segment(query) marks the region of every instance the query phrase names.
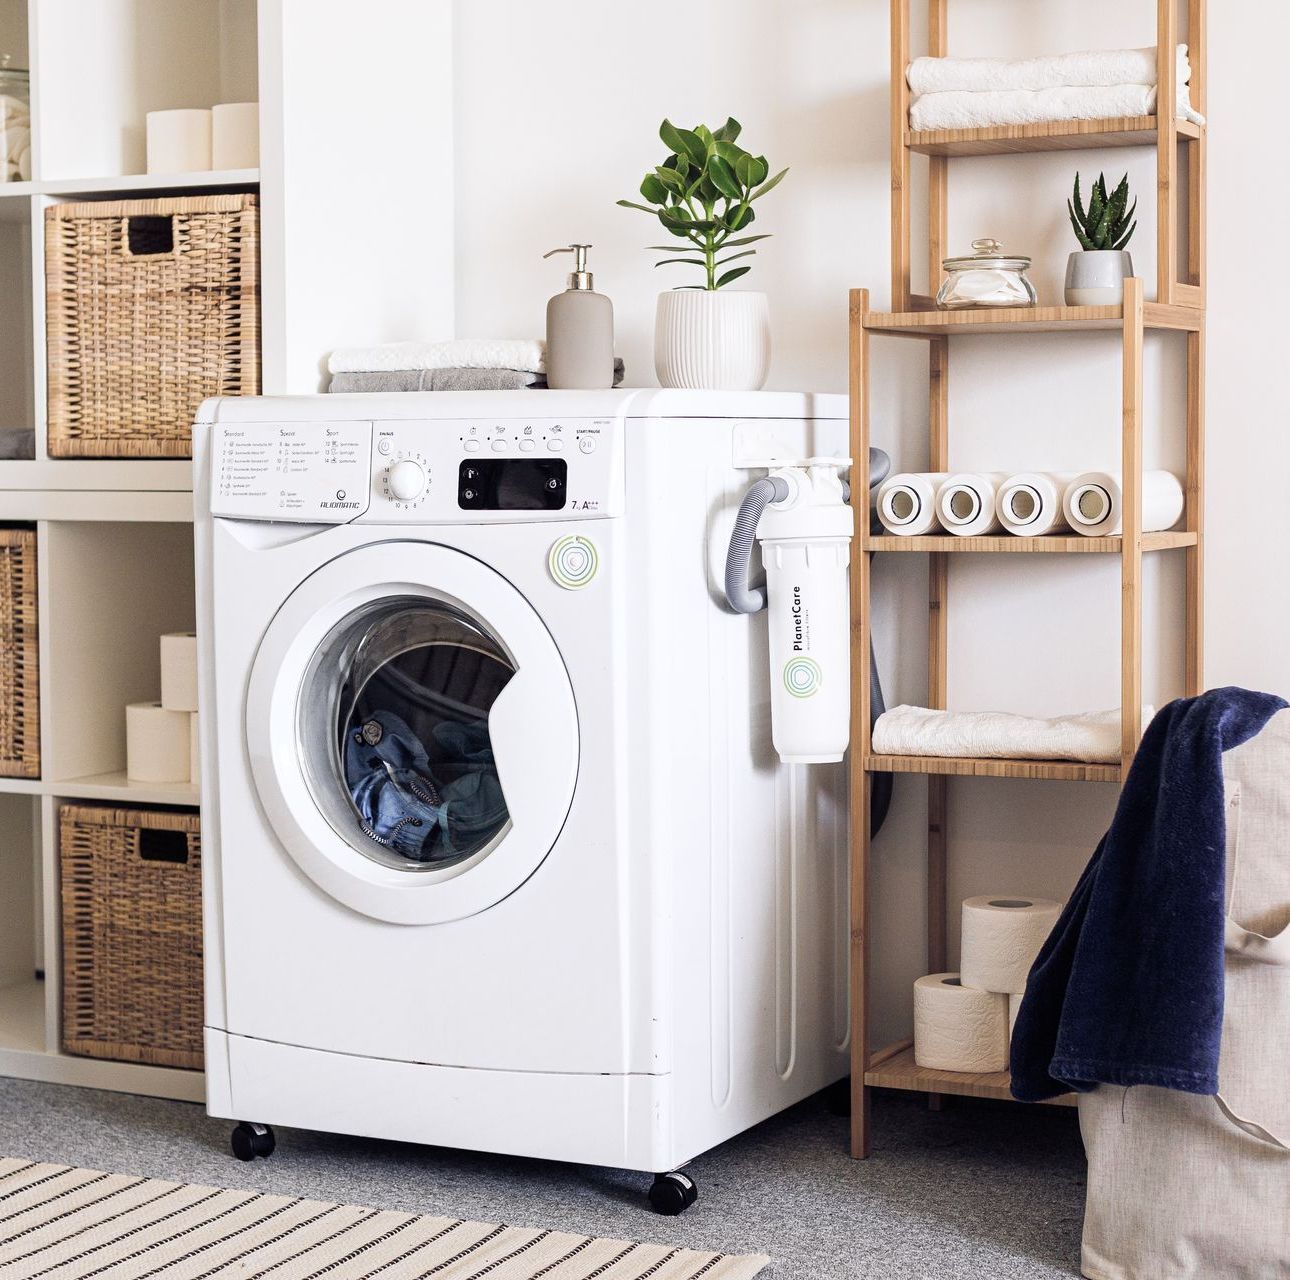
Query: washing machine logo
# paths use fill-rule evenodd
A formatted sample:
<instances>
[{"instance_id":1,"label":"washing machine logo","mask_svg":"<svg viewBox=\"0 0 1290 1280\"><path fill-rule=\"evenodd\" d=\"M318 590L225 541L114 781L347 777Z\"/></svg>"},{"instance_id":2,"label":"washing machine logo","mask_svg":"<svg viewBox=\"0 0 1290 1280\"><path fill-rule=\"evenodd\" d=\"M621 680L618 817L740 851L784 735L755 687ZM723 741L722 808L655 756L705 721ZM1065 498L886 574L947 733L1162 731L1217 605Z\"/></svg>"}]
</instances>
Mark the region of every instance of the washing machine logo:
<instances>
[{"instance_id":1,"label":"washing machine logo","mask_svg":"<svg viewBox=\"0 0 1290 1280\"><path fill-rule=\"evenodd\" d=\"M811 697L818 692L822 684L822 673L819 664L809 657L797 657L789 660L784 666L783 677L785 687L792 696L799 698Z\"/></svg>"},{"instance_id":2,"label":"washing machine logo","mask_svg":"<svg viewBox=\"0 0 1290 1280\"><path fill-rule=\"evenodd\" d=\"M599 553L594 543L588 538L572 534L558 540L552 545L548 557L548 569L555 582L566 589L575 590L587 586L595 577L599 567Z\"/></svg>"},{"instance_id":3,"label":"washing machine logo","mask_svg":"<svg viewBox=\"0 0 1290 1280\"><path fill-rule=\"evenodd\" d=\"M347 501L347 491L339 488L336 492L336 499L323 501L319 504L322 509L354 509L360 506L359 501Z\"/></svg>"}]
</instances>

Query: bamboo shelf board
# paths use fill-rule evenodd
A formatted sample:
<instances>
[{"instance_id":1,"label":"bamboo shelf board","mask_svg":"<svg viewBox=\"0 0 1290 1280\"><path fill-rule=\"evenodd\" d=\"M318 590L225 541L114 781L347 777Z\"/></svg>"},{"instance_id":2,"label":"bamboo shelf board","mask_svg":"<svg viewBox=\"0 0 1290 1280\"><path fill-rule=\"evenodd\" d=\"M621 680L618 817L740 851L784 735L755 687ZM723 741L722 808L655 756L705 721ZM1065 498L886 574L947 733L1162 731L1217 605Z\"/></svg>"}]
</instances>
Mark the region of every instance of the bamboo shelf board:
<instances>
[{"instance_id":1,"label":"bamboo shelf board","mask_svg":"<svg viewBox=\"0 0 1290 1280\"><path fill-rule=\"evenodd\" d=\"M862 550L872 552L1055 554L1121 554L1124 540L1119 536L1095 537L1052 535L1029 537L998 535L963 537L952 535L901 536L897 535L869 535L862 540ZM1143 533L1141 543L1143 552L1186 548L1197 545L1197 533L1185 531Z\"/></svg>"},{"instance_id":2,"label":"bamboo shelf board","mask_svg":"<svg viewBox=\"0 0 1290 1280\"><path fill-rule=\"evenodd\" d=\"M910 150L923 155L952 157L1030 153L1047 151L1157 145L1159 129L1156 116L1145 116L1047 122L1021 126L999 126L959 130L905 131L904 144ZM1189 121L1177 120L1177 136L1182 139L1198 140L1203 134L1203 127Z\"/></svg>"},{"instance_id":3,"label":"bamboo shelf board","mask_svg":"<svg viewBox=\"0 0 1290 1280\"><path fill-rule=\"evenodd\" d=\"M955 311L939 310L868 313L864 326L870 333L922 337L1028 332L1121 331L1124 324L1123 305L1090 307L979 308ZM1145 302L1143 309L1144 328L1148 330L1173 330L1199 333L1203 328L1203 312L1193 307Z\"/></svg>"},{"instance_id":4,"label":"bamboo shelf board","mask_svg":"<svg viewBox=\"0 0 1290 1280\"><path fill-rule=\"evenodd\" d=\"M864 1080L867 1086L974 1097L1013 1100L1010 1090L1010 1076L1007 1071L991 1073L965 1073L918 1067L914 1060L914 1049L910 1047L885 1058L880 1054L874 1056L883 1060L866 1070ZM1077 1101L1072 1093L1053 1098L1047 1105L1075 1106Z\"/></svg>"},{"instance_id":5,"label":"bamboo shelf board","mask_svg":"<svg viewBox=\"0 0 1290 1280\"><path fill-rule=\"evenodd\" d=\"M990 777L1046 780L1118 783L1121 779L1121 766L1117 763L1094 763L1054 760L1010 759L869 754L864 757L864 770L871 773L902 773L941 776Z\"/></svg>"}]
</instances>

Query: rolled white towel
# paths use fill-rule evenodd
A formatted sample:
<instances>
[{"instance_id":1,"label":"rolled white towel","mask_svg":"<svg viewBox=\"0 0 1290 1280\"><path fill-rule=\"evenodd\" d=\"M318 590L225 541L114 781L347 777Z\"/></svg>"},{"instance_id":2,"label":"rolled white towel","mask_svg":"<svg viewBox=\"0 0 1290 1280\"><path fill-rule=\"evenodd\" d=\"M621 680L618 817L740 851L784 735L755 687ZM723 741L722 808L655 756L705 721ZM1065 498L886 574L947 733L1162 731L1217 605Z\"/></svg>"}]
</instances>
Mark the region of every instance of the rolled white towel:
<instances>
[{"instance_id":1,"label":"rolled white towel","mask_svg":"<svg viewBox=\"0 0 1290 1280\"><path fill-rule=\"evenodd\" d=\"M1114 86L1049 88L1038 90L1009 90L989 92L954 91L925 94L916 99L910 106L910 128L915 132L1024 125L1069 120L1150 116L1156 112L1157 90L1155 85L1123 84ZM1203 125L1205 118L1192 109L1186 85L1179 85L1177 116Z\"/></svg>"},{"instance_id":2,"label":"rolled white towel","mask_svg":"<svg viewBox=\"0 0 1290 1280\"><path fill-rule=\"evenodd\" d=\"M1121 758L1121 713L1119 709L1050 718L1035 718L999 712L957 712L902 705L886 711L874 724L872 752L882 755L996 759L1061 760L1094 763L1115 763ZM1143 726L1154 716L1154 708L1143 707Z\"/></svg>"},{"instance_id":3,"label":"rolled white towel","mask_svg":"<svg viewBox=\"0 0 1290 1280\"><path fill-rule=\"evenodd\" d=\"M960 536L980 536L994 533L1001 527L996 510L996 491L1006 478L1005 473L987 473L962 472L951 475L937 487L936 506L938 518L947 532Z\"/></svg>"},{"instance_id":4,"label":"rolled white towel","mask_svg":"<svg viewBox=\"0 0 1290 1280\"><path fill-rule=\"evenodd\" d=\"M364 347L339 348L331 353L328 363L329 373L388 372L458 368L512 369L536 373L545 372L545 343L538 339L460 339L440 342L403 342Z\"/></svg>"},{"instance_id":5,"label":"rolled white towel","mask_svg":"<svg viewBox=\"0 0 1290 1280\"><path fill-rule=\"evenodd\" d=\"M948 473L898 473L888 478L879 488L875 501L875 508L879 520L889 533L905 536L940 533L940 527L936 504L936 488L948 478Z\"/></svg>"},{"instance_id":6,"label":"rolled white towel","mask_svg":"<svg viewBox=\"0 0 1290 1280\"><path fill-rule=\"evenodd\" d=\"M1113 536L1122 533L1123 510L1122 472L1086 472L1075 477L1067 487L1063 500L1064 513L1074 531L1085 536ZM1185 502L1183 486L1178 477L1166 470L1144 472L1142 488L1142 532L1152 532L1171 529L1183 514Z\"/></svg>"},{"instance_id":7,"label":"rolled white towel","mask_svg":"<svg viewBox=\"0 0 1290 1280\"><path fill-rule=\"evenodd\" d=\"M1029 537L1069 531L1070 527L1063 510L1063 500L1066 489L1075 478L1075 473L1032 473L1016 473L1008 477L997 491L996 508L1000 521L1008 532L1018 536Z\"/></svg>"},{"instance_id":8,"label":"rolled white towel","mask_svg":"<svg viewBox=\"0 0 1290 1280\"><path fill-rule=\"evenodd\" d=\"M908 86L916 95L954 91L981 92L1012 90L1041 90L1046 88L1112 86L1127 84L1153 85L1157 83L1157 50L1152 48L1086 51L1016 60L980 58L919 57L910 64L907 74ZM1177 47L1177 78L1180 85L1190 82L1191 70L1186 44Z\"/></svg>"}]
</instances>

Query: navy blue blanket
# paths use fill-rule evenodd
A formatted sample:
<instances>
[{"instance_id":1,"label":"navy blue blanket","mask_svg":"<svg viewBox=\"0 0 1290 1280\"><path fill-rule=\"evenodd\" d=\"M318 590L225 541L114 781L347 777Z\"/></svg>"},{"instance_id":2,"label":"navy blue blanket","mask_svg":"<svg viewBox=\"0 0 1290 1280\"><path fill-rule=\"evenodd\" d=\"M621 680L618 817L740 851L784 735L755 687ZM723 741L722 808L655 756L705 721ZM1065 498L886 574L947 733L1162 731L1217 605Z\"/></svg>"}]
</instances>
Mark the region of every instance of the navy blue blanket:
<instances>
[{"instance_id":1,"label":"navy blue blanket","mask_svg":"<svg viewBox=\"0 0 1290 1280\"><path fill-rule=\"evenodd\" d=\"M1032 968L1014 1032L1011 1051L1012 1092L1019 1100L1038 1101L1070 1090L1087 1091L1101 1083L1129 1086L1143 1084L1200 1094L1215 1094L1223 1010L1226 833L1222 754L1253 737L1286 702L1272 695L1225 687L1163 707L1148 727L1133 763L1113 819Z\"/></svg>"}]
</instances>

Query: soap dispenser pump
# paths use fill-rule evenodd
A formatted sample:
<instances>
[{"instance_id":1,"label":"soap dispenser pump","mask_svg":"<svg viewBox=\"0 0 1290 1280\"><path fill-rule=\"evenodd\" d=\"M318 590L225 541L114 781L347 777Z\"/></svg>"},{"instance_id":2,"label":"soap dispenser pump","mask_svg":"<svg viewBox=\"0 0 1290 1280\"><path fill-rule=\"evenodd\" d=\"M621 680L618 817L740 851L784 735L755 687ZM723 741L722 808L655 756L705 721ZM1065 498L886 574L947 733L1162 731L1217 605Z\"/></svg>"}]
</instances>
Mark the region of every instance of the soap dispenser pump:
<instances>
[{"instance_id":1,"label":"soap dispenser pump","mask_svg":"<svg viewBox=\"0 0 1290 1280\"><path fill-rule=\"evenodd\" d=\"M572 244L543 254L544 258L567 252L574 253L574 270L568 275L568 289L550 298L546 312L546 374L550 389L609 389L614 383L614 340L612 303L608 297L593 290L593 275L587 268L587 244Z\"/></svg>"}]
</instances>

